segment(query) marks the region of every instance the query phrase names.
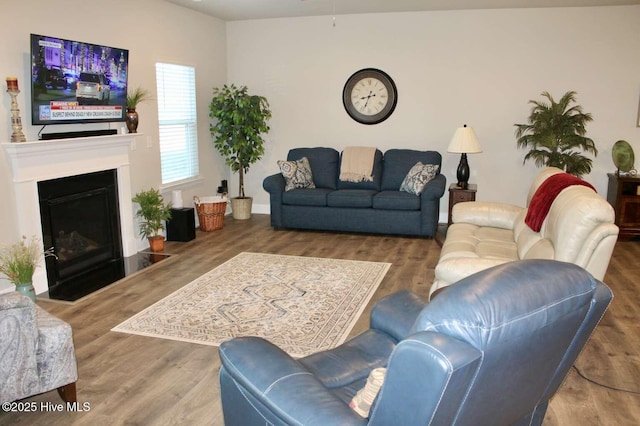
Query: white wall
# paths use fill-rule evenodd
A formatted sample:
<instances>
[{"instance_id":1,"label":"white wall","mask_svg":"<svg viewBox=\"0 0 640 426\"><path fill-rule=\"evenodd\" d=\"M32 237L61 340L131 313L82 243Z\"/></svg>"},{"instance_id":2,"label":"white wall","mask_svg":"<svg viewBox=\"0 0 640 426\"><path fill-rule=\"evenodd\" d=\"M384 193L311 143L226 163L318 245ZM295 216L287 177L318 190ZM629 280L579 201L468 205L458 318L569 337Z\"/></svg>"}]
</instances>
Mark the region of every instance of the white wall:
<instances>
[{"instance_id":1,"label":"white wall","mask_svg":"<svg viewBox=\"0 0 640 426\"><path fill-rule=\"evenodd\" d=\"M58 0L55 7L44 7L40 0L14 0L5 8L6 16L0 28L0 140L7 141L10 135L10 100L3 83L6 76L18 76L22 90L18 98L27 139L35 139L40 128L28 125L29 33L39 33L130 49L129 83L155 89L154 63L163 61L194 65L197 70L198 121L202 182L183 188L186 204L193 195L213 195L221 179L229 178L229 171L213 148L209 131L208 105L212 87L228 82L248 85L251 92L268 97L273 113L265 158L250 168L246 183L248 194L255 196L255 210L268 211L268 196L261 186L264 176L277 172L276 160L283 159L290 148L301 146L332 146L340 150L349 145L374 145L384 150L394 147L439 150L443 155L443 171L452 183L459 157L445 152L455 128L465 123L475 128L485 152L469 156L472 182L479 183L478 199L524 203L524 189L537 170L533 164L521 165L525 152L516 149L513 124L525 122L530 106L527 102L546 90L559 97L567 90L577 90L579 103L596 118L587 128L600 150L593 172L585 178L606 195L606 173L614 170L610 148L619 138L629 141L640 157L640 128L636 127L640 89L640 6L429 12L338 16L333 28L331 16L232 22L228 23L167 3L150 0L108 0L98 16L93 2ZM341 102L342 87L350 74L363 67L378 67L389 73L398 85L399 103L391 119L372 127L359 124L347 117ZM132 154L132 192L160 184L159 153L157 142L157 110L154 102L140 105L141 123L138 131L150 138L151 148L139 144ZM0 245L17 241L11 179L4 154L0 149ZM231 176L231 194L237 191L237 176ZM60 131L79 130L77 126L64 126Z\"/></svg>"},{"instance_id":2,"label":"white wall","mask_svg":"<svg viewBox=\"0 0 640 426\"><path fill-rule=\"evenodd\" d=\"M612 172L611 147L619 138L629 141L640 157L640 128L636 128L640 85L640 6L621 7L479 10L337 16L334 28L331 16L232 22L227 24L228 76L230 82L247 85L252 93L266 96L271 103L273 116L264 159L249 170L245 184L248 195L254 195L257 209L268 208L268 195L262 188L263 177L278 171L276 161L285 158L289 148L304 146L331 146L339 150L349 145L376 146L383 150L396 147L437 150L443 154L443 170L449 183L454 182L459 155L446 153L447 146L456 128L465 124L474 127L483 147L483 153L470 155L471 181L479 184L478 199L523 204L530 179L539 170L531 163L521 164L526 151L516 149L513 124L526 122L530 108L529 99L540 99L540 92L548 91L558 99L568 90L578 91L578 101L595 119L586 128L600 150L592 173L585 177L606 197L606 172ZM386 122L371 126L358 124L347 116L340 99L344 83L353 72L364 67L377 67L389 73L398 87L399 99L395 112ZM446 195L440 213L446 215ZM237 187L237 176L230 183Z\"/></svg>"},{"instance_id":3,"label":"white wall","mask_svg":"<svg viewBox=\"0 0 640 426\"><path fill-rule=\"evenodd\" d=\"M129 86L142 86L156 94L155 62L167 62L193 66L196 70L198 117L198 133L201 180L180 188L166 188L170 199L170 189L182 189L186 206L194 195L214 195L221 179L227 178L229 173L223 161L213 148L209 131L208 106L213 88L226 82L226 31L224 22L169 3L152 0L111 0L98 4L92 1L58 0L53 3L36 0L12 0L3 5L3 21L0 27L0 100L0 141L8 142L11 134L10 111L10 98L6 93L5 76L18 76L21 92L18 98L25 135L28 140L36 140L40 126L31 126L29 113L30 33L40 34L128 49L130 54L129 69ZM151 187L161 187L157 110L155 101L139 105L140 123L138 132L143 133L131 155L132 193ZM17 241L16 216L11 178L4 150L0 149L0 244L7 244ZM104 124L87 125L49 126L44 133L109 128ZM112 127L119 129L124 123L118 123Z\"/></svg>"}]
</instances>

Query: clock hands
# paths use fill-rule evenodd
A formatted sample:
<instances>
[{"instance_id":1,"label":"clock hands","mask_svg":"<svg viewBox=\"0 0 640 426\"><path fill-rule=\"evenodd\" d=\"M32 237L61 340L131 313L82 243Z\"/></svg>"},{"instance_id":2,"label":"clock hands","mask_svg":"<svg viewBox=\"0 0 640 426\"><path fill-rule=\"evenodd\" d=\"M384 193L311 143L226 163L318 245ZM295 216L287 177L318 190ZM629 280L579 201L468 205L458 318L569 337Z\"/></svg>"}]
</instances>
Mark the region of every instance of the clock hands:
<instances>
[{"instance_id":1,"label":"clock hands","mask_svg":"<svg viewBox=\"0 0 640 426\"><path fill-rule=\"evenodd\" d=\"M377 95L375 94L371 91L370 90L370 94L366 96L363 96L359 99L367 99L367 100L372 97L374 97Z\"/></svg>"},{"instance_id":2,"label":"clock hands","mask_svg":"<svg viewBox=\"0 0 640 426\"><path fill-rule=\"evenodd\" d=\"M366 101L362 109L366 108L369 100L370 100L371 97L375 97L377 95L372 92L374 91L370 91L369 95L368 96L364 96L359 99L363 100L366 99Z\"/></svg>"}]
</instances>

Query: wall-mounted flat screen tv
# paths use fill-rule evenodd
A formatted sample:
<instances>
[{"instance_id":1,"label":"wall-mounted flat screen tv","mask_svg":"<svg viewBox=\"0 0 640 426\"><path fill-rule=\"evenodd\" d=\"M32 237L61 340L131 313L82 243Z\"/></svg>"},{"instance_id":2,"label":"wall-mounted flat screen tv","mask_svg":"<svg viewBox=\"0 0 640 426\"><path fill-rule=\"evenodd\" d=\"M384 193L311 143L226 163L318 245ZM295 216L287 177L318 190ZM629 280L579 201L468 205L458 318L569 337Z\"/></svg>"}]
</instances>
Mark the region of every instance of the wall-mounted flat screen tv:
<instances>
[{"instance_id":1,"label":"wall-mounted flat screen tv","mask_svg":"<svg viewBox=\"0 0 640 426\"><path fill-rule=\"evenodd\" d=\"M31 34L31 102L32 124L37 125L124 121L126 112L126 96L128 69L128 50L47 36Z\"/></svg>"}]
</instances>

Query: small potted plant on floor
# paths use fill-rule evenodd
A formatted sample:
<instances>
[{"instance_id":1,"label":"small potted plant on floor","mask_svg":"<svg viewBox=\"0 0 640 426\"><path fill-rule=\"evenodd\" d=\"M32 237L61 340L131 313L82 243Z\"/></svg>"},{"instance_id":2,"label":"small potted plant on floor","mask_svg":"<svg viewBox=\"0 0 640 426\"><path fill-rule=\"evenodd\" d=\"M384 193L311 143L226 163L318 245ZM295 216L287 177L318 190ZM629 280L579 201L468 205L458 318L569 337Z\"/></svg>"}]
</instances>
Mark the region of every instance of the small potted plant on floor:
<instances>
[{"instance_id":1,"label":"small potted plant on floor","mask_svg":"<svg viewBox=\"0 0 640 426\"><path fill-rule=\"evenodd\" d=\"M129 133L137 133L137 129L139 122L139 118L138 114L136 110L138 104L145 102L151 99L150 93L147 90L140 87L135 88L127 92L126 99L126 123Z\"/></svg>"},{"instance_id":2,"label":"small potted plant on floor","mask_svg":"<svg viewBox=\"0 0 640 426\"><path fill-rule=\"evenodd\" d=\"M32 283L33 275L43 256L54 256L53 252L49 250L43 252L42 247L38 238L34 236L29 240L24 236L20 242L4 247L0 249L0 273L4 274L16 287L17 291L29 297L35 302L35 292Z\"/></svg>"},{"instance_id":3,"label":"small potted plant on floor","mask_svg":"<svg viewBox=\"0 0 640 426\"><path fill-rule=\"evenodd\" d=\"M214 96L210 104L210 117L216 120L215 124L211 124L210 130L214 140L214 146L226 159L226 163L233 172L239 173L239 192L237 197L231 199L232 214L234 219L249 219L251 214L252 198L245 196L244 181L244 173L248 172L250 165L258 161L264 153L264 140L262 135L267 133L270 129L267 122L271 117L271 113L267 99L261 96L250 95L246 86L239 87L223 85L223 88L214 88Z\"/></svg>"},{"instance_id":4,"label":"small potted plant on floor","mask_svg":"<svg viewBox=\"0 0 640 426\"><path fill-rule=\"evenodd\" d=\"M171 203L165 205L163 198L158 189L153 189L138 192L132 200L134 202L139 204L139 208L136 213L137 217L142 219L139 225L140 234L142 238L148 238L151 252L160 252L164 250L164 237L161 233L164 229L164 221L171 219Z\"/></svg>"}]
</instances>

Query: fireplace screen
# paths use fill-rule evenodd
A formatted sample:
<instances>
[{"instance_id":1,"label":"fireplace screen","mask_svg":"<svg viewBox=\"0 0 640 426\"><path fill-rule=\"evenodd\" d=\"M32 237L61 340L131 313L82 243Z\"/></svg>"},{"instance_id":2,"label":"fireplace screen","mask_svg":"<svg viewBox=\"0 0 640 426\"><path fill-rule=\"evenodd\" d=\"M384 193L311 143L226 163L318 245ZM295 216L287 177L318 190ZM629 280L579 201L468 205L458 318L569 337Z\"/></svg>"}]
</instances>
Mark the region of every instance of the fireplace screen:
<instances>
[{"instance_id":1,"label":"fireplace screen","mask_svg":"<svg viewBox=\"0 0 640 426\"><path fill-rule=\"evenodd\" d=\"M57 257L58 277L64 278L111 258L114 242L111 234L109 212L108 189L102 188L71 196L58 198L49 201L52 246Z\"/></svg>"},{"instance_id":2,"label":"fireplace screen","mask_svg":"<svg viewBox=\"0 0 640 426\"><path fill-rule=\"evenodd\" d=\"M117 192L117 178L115 169L83 175L40 182L38 184L44 244L46 248L52 247L56 257L46 257L46 266L50 297L66 300L74 300L125 276L122 254Z\"/></svg>"}]
</instances>

